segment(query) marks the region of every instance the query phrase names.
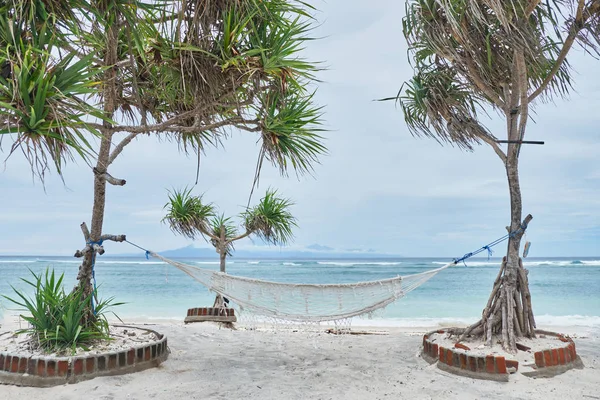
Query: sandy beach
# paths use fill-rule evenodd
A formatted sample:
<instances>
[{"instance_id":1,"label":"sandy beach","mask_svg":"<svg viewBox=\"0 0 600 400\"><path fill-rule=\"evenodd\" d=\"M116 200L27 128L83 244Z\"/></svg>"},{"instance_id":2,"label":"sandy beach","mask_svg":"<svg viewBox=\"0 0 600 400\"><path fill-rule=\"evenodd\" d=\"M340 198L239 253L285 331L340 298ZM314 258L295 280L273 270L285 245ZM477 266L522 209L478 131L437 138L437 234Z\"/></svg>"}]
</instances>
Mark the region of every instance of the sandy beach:
<instances>
[{"instance_id":1,"label":"sandy beach","mask_svg":"<svg viewBox=\"0 0 600 400\"><path fill-rule=\"evenodd\" d=\"M584 370L573 370L549 379L537 379L515 376L507 383L477 380L452 375L426 363L418 354L424 330L416 328L369 328L382 334L362 335L331 335L326 333L259 330L255 331L222 329L211 323L185 325L179 322L140 323L136 321L140 326L152 328L168 335L171 355L160 367L129 375L98 378L76 384L43 389L0 385L0 399L20 400L42 398L68 400L81 398L105 400L122 399L336 399L555 399L600 399L600 337L598 333L566 327L560 331L573 335L580 355L585 365ZM0 330L6 331L6 323Z\"/></svg>"}]
</instances>

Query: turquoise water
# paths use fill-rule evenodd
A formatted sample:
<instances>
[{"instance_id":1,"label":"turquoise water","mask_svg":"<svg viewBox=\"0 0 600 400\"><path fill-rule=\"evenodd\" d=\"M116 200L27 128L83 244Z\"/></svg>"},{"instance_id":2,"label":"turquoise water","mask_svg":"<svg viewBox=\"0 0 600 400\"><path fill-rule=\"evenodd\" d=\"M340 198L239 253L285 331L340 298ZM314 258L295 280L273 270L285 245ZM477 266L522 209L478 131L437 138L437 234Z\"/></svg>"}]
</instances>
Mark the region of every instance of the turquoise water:
<instances>
[{"instance_id":1,"label":"turquoise water","mask_svg":"<svg viewBox=\"0 0 600 400\"><path fill-rule=\"evenodd\" d=\"M188 308L211 305L214 298L204 287L178 270L162 262L143 258L102 258L97 261L96 276L101 298L113 297L128 304L116 308L121 318L158 318L183 319ZM441 321L468 322L476 320L485 304L498 270L500 260L474 259L465 266L461 265L446 269L417 289L376 315L371 324L411 326L432 326ZM528 270L534 310L539 325L566 325L600 327L600 257L592 258L538 258L526 259L524 264ZM376 280L421 272L444 265L450 260L429 258L409 258L378 260L239 260L234 258L228 262L228 274L283 282L306 283L345 283ZM79 261L71 258L15 257L0 257L0 294L12 295L11 286L27 288L18 278L28 276L28 269L39 272L50 266L58 272L64 272L66 286L69 290L75 283ZM180 260L202 268L218 270L218 261L194 259ZM0 298L0 314L13 306L5 300Z\"/></svg>"}]
</instances>

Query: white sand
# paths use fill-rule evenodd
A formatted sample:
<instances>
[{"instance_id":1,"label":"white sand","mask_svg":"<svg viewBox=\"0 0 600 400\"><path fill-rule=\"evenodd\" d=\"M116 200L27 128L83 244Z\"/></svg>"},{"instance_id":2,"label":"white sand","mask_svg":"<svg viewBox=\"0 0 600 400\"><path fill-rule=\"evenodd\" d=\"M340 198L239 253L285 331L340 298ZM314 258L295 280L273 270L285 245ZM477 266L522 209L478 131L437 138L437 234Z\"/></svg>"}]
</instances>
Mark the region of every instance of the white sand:
<instances>
[{"instance_id":1,"label":"white sand","mask_svg":"<svg viewBox=\"0 0 600 400\"><path fill-rule=\"evenodd\" d=\"M600 335L587 333L574 340L586 368L582 370L572 370L550 379L535 379L519 376L506 383L477 380L451 375L428 364L418 356L424 330L386 329L378 327L377 331L388 331L387 335L337 335L280 331L274 332L219 329L216 325L204 323L188 324L167 322L145 326L168 335L171 352L168 360L159 367L134 374L99 378L72 385L65 385L46 389L0 386L0 399L58 399L62 400L97 399L165 399L274 399L283 400L306 399L538 399L600 399ZM564 328L561 332L577 336L574 328Z\"/></svg>"}]
</instances>

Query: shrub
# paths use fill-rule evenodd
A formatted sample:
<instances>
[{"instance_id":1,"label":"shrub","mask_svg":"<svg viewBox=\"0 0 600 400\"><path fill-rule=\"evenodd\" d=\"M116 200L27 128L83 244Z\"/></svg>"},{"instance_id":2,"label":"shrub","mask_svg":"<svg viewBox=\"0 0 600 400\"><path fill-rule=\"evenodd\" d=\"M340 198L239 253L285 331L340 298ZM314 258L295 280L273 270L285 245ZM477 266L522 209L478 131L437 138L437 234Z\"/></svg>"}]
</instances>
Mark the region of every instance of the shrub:
<instances>
[{"instance_id":1,"label":"shrub","mask_svg":"<svg viewBox=\"0 0 600 400\"><path fill-rule=\"evenodd\" d=\"M30 270L34 280L20 279L34 289L33 298L28 298L20 291L11 286L18 297L17 300L3 295L7 300L21 307L31 315L20 315L30 326L15 333L20 334L30 334L32 346L38 346L49 352L61 352L71 348L74 354L77 347L87 348L94 340L110 340L108 322L105 315L111 307L119 305L124 303L113 303L113 298L98 302L95 308L95 320L87 323L83 323L93 296L97 296L95 292L84 298L82 288L67 294L62 286L64 274L62 274L56 279L54 271L47 269L44 273L36 274Z\"/></svg>"}]
</instances>

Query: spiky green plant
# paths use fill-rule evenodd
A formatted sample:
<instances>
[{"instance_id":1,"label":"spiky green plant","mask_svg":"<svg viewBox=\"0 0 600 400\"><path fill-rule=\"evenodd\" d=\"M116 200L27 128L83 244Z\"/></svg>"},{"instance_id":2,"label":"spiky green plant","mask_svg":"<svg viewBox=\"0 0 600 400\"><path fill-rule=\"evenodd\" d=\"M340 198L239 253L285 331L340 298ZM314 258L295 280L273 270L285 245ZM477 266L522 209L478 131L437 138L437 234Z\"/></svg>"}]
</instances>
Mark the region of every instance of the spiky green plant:
<instances>
[{"instance_id":1,"label":"spiky green plant","mask_svg":"<svg viewBox=\"0 0 600 400\"><path fill-rule=\"evenodd\" d=\"M96 319L91 325L81 324L87 312L87 306L96 294L95 291L85 298L82 289L68 293L64 291L63 285L64 273L56 278L54 270L46 269L45 273L37 274L30 270L33 280L21 278L33 291L33 297L29 297L19 290L12 287L17 297L2 296L12 303L21 307L24 312L21 316L30 326L17 331L16 334L27 334L31 336L31 343L49 352L63 352L68 349L74 353L78 347L86 348L95 341L102 340L109 340L109 327L106 315L112 307L120 305L123 303L115 303L112 298L99 301L95 308Z\"/></svg>"},{"instance_id":2,"label":"spiky green plant","mask_svg":"<svg viewBox=\"0 0 600 400\"><path fill-rule=\"evenodd\" d=\"M471 335L482 335L491 347L494 335L498 335L506 351L516 352L516 339L522 336L535 337L535 326L527 278L519 257L519 249L525 225L531 217L522 218L521 192L518 173L518 161L530 111L540 101L552 101L553 97L566 95L571 87L571 69L567 57L575 44L600 57L600 0L515 0L493 1L459 0L440 1L432 0L407 0L403 27L404 35L408 43L410 59L416 75L404 84L397 96L391 98L399 102L409 129L413 135L431 137L442 143L449 143L471 150L475 144L485 143L491 146L504 165L508 180L511 210L509 231L515 233L510 236L506 258L480 321L466 329L461 338ZM497 141L498 135L487 128L479 115L482 110L496 110L506 120L506 149Z\"/></svg>"}]
</instances>

